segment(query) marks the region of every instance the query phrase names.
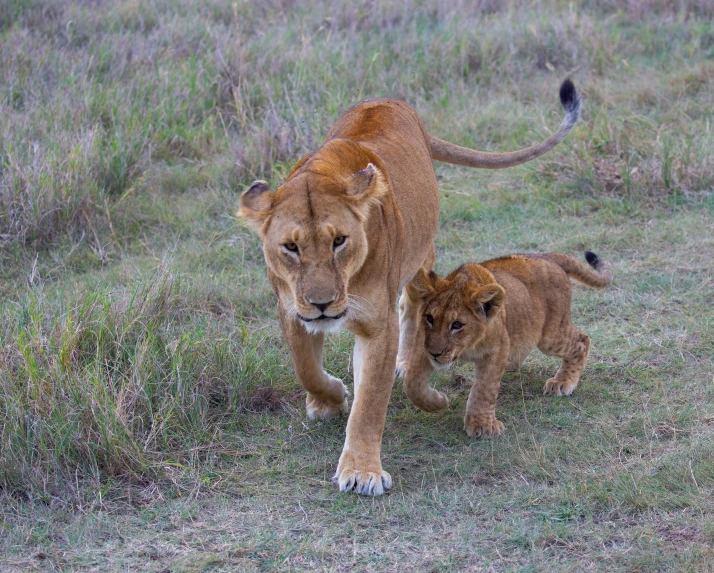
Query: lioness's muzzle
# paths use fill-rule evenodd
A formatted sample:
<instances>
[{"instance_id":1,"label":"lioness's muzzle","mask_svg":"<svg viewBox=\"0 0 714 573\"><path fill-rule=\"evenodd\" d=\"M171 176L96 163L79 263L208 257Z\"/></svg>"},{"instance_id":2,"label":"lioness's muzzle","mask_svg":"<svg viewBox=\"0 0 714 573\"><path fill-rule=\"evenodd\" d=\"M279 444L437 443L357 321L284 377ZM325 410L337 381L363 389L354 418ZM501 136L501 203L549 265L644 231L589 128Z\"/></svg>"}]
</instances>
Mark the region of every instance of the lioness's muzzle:
<instances>
[{"instance_id":1,"label":"lioness's muzzle","mask_svg":"<svg viewBox=\"0 0 714 573\"><path fill-rule=\"evenodd\" d=\"M337 320L345 316L347 312L347 308L345 310L338 314L334 316L328 316L323 314L315 318L307 318L300 315L296 315L305 322L310 322L329 319L332 320Z\"/></svg>"}]
</instances>

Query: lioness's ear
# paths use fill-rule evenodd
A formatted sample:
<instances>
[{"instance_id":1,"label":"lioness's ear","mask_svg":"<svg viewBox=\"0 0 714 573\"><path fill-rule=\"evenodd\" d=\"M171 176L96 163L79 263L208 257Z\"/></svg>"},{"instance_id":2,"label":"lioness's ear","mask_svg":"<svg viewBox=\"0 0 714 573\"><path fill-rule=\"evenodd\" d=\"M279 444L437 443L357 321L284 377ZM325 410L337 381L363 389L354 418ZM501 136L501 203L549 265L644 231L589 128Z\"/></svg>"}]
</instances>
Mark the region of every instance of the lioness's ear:
<instances>
[{"instance_id":1,"label":"lioness's ear","mask_svg":"<svg viewBox=\"0 0 714 573\"><path fill-rule=\"evenodd\" d=\"M273 204L273 196L267 183L259 180L254 182L249 189L242 193L240 200L241 207L238 212L238 216L245 218L248 224L259 233L270 212Z\"/></svg>"},{"instance_id":2,"label":"lioness's ear","mask_svg":"<svg viewBox=\"0 0 714 573\"><path fill-rule=\"evenodd\" d=\"M406 286L408 296L414 301L424 300L435 293L438 282L442 280L432 271L426 271L426 269L422 267L417 272L413 279Z\"/></svg>"},{"instance_id":3,"label":"lioness's ear","mask_svg":"<svg viewBox=\"0 0 714 573\"><path fill-rule=\"evenodd\" d=\"M366 216L370 205L372 201L376 200L387 192L388 188L384 177L381 171L370 162L365 168L354 173L347 182L347 195L351 198L352 202L358 209L362 215Z\"/></svg>"},{"instance_id":4,"label":"lioness's ear","mask_svg":"<svg viewBox=\"0 0 714 573\"><path fill-rule=\"evenodd\" d=\"M470 298L471 304L474 311L483 315L487 320L491 320L498 312L502 306L504 301L505 293L504 289L498 284L488 284L476 289L471 293Z\"/></svg>"}]
</instances>

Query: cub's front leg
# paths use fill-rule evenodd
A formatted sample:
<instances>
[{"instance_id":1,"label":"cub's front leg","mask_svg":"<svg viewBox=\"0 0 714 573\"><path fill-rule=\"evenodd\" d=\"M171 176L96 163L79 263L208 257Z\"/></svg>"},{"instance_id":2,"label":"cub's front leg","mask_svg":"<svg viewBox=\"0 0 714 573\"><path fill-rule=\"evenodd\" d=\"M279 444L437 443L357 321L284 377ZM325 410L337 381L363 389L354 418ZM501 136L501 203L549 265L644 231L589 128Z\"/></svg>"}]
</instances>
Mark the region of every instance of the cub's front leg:
<instances>
[{"instance_id":1,"label":"cub's front leg","mask_svg":"<svg viewBox=\"0 0 714 573\"><path fill-rule=\"evenodd\" d=\"M368 337L356 335L356 344L361 348L362 358L359 362L360 373L355 372L355 377L359 379L359 384L355 388L354 401L347 424L345 443L333 481L339 485L339 489L344 492L351 491L364 495L380 495L392 486L392 479L389 473L383 470L381 463L381 444L388 403L393 384L398 342L398 328L396 312L392 311L378 332Z\"/></svg>"},{"instance_id":2,"label":"cub's front leg","mask_svg":"<svg viewBox=\"0 0 714 573\"><path fill-rule=\"evenodd\" d=\"M403 387L406 395L415 406L427 412L434 412L446 409L449 405L449 400L445 394L434 389L428 383L429 376L433 373L435 369L428 357L425 350L425 330L422 323L416 330L408 351L405 362L407 366L403 382Z\"/></svg>"},{"instance_id":3,"label":"cub's front leg","mask_svg":"<svg viewBox=\"0 0 714 573\"><path fill-rule=\"evenodd\" d=\"M467 403L464 421L464 429L469 437L499 436L505 427L496 417L495 410L501 380L507 364L508 352L506 347L505 352L501 349L495 353L483 356L474 361L476 369L476 379L471 389Z\"/></svg>"},{"instance_id":4,"label":"cub's front leg","mask_svg":"<svg viewBox=\"0 0 714 573\"><path fill-rule=\"evenodd\" d=\"M310 334L294 319L288 316L279 302L279 316L284 337L288 345L297 378L300 383L307 391L306 404L306 414L309 419L328 419L336 417L348 411L348 404L347 400L348 392L341 380L328 374L322 367L322 359L324 343L324 333Z\"/></svg>"}]
</instances>

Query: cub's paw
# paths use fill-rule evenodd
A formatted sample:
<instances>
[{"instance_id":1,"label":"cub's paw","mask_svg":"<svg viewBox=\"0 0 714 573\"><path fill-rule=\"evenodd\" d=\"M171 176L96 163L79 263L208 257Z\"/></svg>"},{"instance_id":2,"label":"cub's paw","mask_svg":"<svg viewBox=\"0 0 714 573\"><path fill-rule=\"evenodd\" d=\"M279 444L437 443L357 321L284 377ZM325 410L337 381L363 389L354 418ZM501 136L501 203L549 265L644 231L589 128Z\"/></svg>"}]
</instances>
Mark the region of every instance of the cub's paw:
<instances>
[{"instance_id":1,"label":"cub's paw","mask_svg":"<svg viewBox=\"0 0 714 573\"><path fill-rule=\"evenodd\" d=\"M559 396L570 396L579 384L576 382L570 382L558 380L555 378L550 378L545 384L543 390L543 394L551 394Z\"/></svg>"},{"instance_id":2,"label":"cub's paw","mask_svg":"<svg viewBox=\"0 0 714 573\"><path fill-rule=\"evenodd\" d=\"M466 414L464 421L464 428L468 436L476 438L494 436L500 435L504 429L504 424L497 420L495 416L488 414L484 414L476 415Z\"/></svg>"},{"instance_id":3,"label":"cub's paw","mask_svg":"<svg viewBox=\"0 0 714 573\"><path fill-rule=\"evenodd\" d=\"M364 463L359 463L355 456L346 455L343 451L336 474L332 479L333 483L338 484L340 492L348 492L353 491L359 495L370 496L379 496L392 487L392 476L381 468L381 462L377 459L376 461Z\"/></svg>"},{"instance_id":4,"label":"cub's paw","mask_svg":"<svg viewBox=\"0 0 714 573\"><path fill-rule=\"evenodd\" d=\"M349 392L342 382L338 379L330 376L330 379L333 385L339 384L342 388L342 398L340 401L332 402L321 400L309 392L307 392L306 401L306 415L309 420L326 419L324 420L335 418L348 412L348 400Z\"/></svg>"},{"instance_id":5,"label":"cub's paw","mask_svg":"<svg viewBox=\"0 0 714 573\"><path fill-rule=\"evenodd\" d=\"M415 406L427 412L436 412L444 410L449 407L449 400L446 394L433 389L434 388L429 387L425 395L416 397L412 396L408 396Z\"/></svg>"}]
</instances>

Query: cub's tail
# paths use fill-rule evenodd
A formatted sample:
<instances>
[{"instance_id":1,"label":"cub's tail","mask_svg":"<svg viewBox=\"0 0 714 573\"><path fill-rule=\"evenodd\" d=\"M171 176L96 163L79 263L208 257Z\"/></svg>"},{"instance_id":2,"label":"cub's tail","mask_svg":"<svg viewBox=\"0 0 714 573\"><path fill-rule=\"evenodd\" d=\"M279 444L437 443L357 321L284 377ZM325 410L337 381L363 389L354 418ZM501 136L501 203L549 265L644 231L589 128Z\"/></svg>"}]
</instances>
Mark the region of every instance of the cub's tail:
<instances>
[{"instance_id":1,"label":"cub's tail","mask_svg":"<svg viewBox=\"0 0 714 573\"><path fill-rule=\"evenodd\" d=\"M484 152L465 148L429 135L429 141L433 159L445 162L477 168L497 169L513 166L530 161L542 155L560 143L574 126L579 116L581 99L571 79L565 79L560 88L560 100L566 114L558 130L545 140L540 143L518 151L500 153Z\"/></svg>"},{"instance_id":2,"label":"cub's tail","mask_svg":"<svg viewBox=\"0 0 714 573\"><path fill-rule=\"evenodd\" d=\"M566 273L570 277L587 286L595 288L603 288L609 285L612 279L612 269L611 265L604 261L594 253L590 251L585 251L584 255L588 265L570 256L558 253L547 254L547 258L559 265Z\"/></svg>"}]
</instances>

